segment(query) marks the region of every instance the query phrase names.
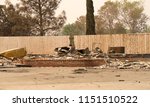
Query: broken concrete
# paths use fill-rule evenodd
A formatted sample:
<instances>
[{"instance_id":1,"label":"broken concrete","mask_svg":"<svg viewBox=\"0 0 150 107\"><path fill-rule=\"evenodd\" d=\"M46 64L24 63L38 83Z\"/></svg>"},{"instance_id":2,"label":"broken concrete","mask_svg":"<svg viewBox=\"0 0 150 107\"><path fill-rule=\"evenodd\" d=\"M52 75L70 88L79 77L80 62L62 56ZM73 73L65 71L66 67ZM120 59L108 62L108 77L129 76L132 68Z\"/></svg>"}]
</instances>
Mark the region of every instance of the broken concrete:
<instances>
[{"instance_id":1,"label":"broken concrete","mask_svg":"<svg viewBox=\"0 0 150 107\"><path fill-rule=\"evenodd\" d=\"M57 52L58 55L60 56L64 56L68 54L70 52L71 48L69 47L57 47L59 48L55 48L54 51Z\"/></svg>"},{"instance_id":2,"label":"broken concrete","mask_svg":"<svg viewBox=\"0 0 150 107\"><path fill-rule=\"evenodd\" d=\"M110 60L106 62L108 63L99 67L101 69L111 68L124 69L150 69L150 62L138 61L134 62L126 60L127 61L122 61L115 59L116 60L112 59L108 59Z\"/></svg>"}]
</instances>

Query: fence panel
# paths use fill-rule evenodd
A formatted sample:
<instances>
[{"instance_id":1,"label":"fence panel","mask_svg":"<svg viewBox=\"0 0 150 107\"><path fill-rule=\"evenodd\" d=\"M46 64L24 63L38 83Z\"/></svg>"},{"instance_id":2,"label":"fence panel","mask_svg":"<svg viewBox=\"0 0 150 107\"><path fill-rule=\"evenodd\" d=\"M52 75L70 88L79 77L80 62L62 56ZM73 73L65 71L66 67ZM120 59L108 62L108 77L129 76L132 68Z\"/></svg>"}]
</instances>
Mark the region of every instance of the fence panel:
<instances>
[{"instance_id":1,"label":"fence panel","mask_svg":"<svg viewBox=\"0 0 150 107\"><path fill-rule=\"evenodd\" d=\"M74 38L76 48L81 49L88 47L91 50L95 49L96 47L100 47L105 53L108 51L108 47L115 47L124 46L125 48L125 52L128 54L150 54L150 34L129 34L123 35L94 35L86 36L88 35L76 36ZM56 47L69 46L69 36L47 36L41 37L33 36L31 37L0 37L0 52L6 50L14 48L17 48L26 47L28 54L54 54L54 50Z\"/></svg>"}]
</instances>

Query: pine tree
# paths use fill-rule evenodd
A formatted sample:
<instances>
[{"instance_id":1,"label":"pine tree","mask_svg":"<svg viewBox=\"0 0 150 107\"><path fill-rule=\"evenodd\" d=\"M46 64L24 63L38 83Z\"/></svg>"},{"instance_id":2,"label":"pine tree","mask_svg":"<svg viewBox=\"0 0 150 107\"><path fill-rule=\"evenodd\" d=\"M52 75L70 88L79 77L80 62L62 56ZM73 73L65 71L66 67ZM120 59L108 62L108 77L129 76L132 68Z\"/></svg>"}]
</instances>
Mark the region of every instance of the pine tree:
<instances>
[{"instance_id":1,"label":"pine tree","mask_svg":"<svg viewBox=\"0 0 150 107\"><path fill-rule=\"evenodd\" d=\"M62 15L60 15L57 17L55 17L55 11L58 7L58 6L61 1L62 0L21 0L22 5L22 9L24 12L24 14L27 14L31 16L35 19L35 25L33 31L35 35L44 36L44 35L48 35L54 31L56 31L62 27L64 25L66 17L65 16L65 12L62 12Z\"/></svg>"},{"instance_id":2,"label":"pine tree","mask_svg":"<svg viewBox=\"0 0 150 107\"><path fill-rule=\"evenodd\" d=\"M15 7L17 6L12 5L11 2L7 2L6 5L0 5L0 36L29 36L31 32L31 22L27 21L30 20L30 17L26 17L22 15L20 11Z\"/></svg>"}]
</instances>

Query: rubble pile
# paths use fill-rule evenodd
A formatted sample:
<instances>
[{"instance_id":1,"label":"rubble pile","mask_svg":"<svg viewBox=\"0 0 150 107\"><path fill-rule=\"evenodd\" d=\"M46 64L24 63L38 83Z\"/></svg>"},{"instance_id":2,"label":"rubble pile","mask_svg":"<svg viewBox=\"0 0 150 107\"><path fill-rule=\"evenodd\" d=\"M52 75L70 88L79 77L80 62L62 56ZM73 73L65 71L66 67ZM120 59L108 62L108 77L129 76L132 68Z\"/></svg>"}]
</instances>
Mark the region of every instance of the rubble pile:
<instances>
[{"instance_id":1,"label":"rubble pile","mask_svg":"<svg viewBox=\"0 0 150 107\"><path fill-rule=\"evenodd\" d=\"M55 53L54 55L47 55L49 54L45 55L31 54L26 55L24 58L26 60L34 59L38 59L45 60L43 59L48 60L66 60L73 59L71 60L76 59L85 59L89 58L92 59L97 58L101 58L105 55L103 53L99 53L99 51L93 52L89 51L89 48L81 49L76 49L76 50L72 52L71 49L72 48L66 47L58 47L54 49Z\"/></svg>"},{"instance_id":2,"label":"rubble pile","mask_svg":"<svg viewBox=\"0 0 150 107\"><path fill-rule=\"evenodd\" d=\"M104 59L106 64L98 67L98 68L103 69L109 68L126 69L150 69L150 62L125 60L126 58L139 58L139 55L128 55L128 56L124 53L113 53L112 49L110 49L110 51L108 54L104 53L103 52L99 47L96 47L94 50L90 51L88 47L84 49L75 49L75 47L58 47L53 50L57 53L54 55L48 55L50 54L45 55L31 54L26 54L26 50L23 48L16 49L10 50L0 53L0 66L14 66L14 65L18 67L25 67L30 65L22 65L23 58L25 60L35 60L33 59L40 60L66 60L83 59ZM116 51L123 52L121 51L125 49L119 48L120 50L117 50L118 48L117 49L116 47ZM150 56L150 54L146 55L146 56ZM126 61L121 61L121 59L122 59ZM119 58L117 59L115 58ZM79 71L81 71L80 69ZM76 72L78 72L77 70ZM143 59L143 56L142 57ZM119 59L120 58L120 61Z\"/></svg>"},{"instance_id":3,"label":"rubble pile","mask_svg":"<svg viewBox=\"0 0 150 107\"><path fill-rule=\"evenodd\" d=\"M13 61L12 63L12 61L7 59L3 57L0 57L0 67L3 66L7 67L11 67L12 66L13 67L15 65Z\"/></svg>"},{"instance_id":4,"label":"rubble pile","mask_svg":"<svg viewBox=\"0 0 150 107\"><path fill-rule=\"evenodd\" d=\"M98 58L103 58L107 55L103 53L101 49L97 47L92 51L90 51L88 47L84 49L75 49L73 52L72 49L69 47L57 47L59 48L55 48L54 51L57 53L50 58L59 59L74 59L89 58L93 59Z\"/></svg>"},{"instance_id":5,"label":"rubble pile","mask_svg":"<svg viewBox=\"0 0 150 107\"><path fill-rule=\"evenodd\" d=\"M130 61L126 60L127 61L121 61L117 59L108 59L107 61L106 59L106 64L99 67L99 68L103 69L107 68L111 68L124 69L150 69L150 62L137 61L135 62Z\"/></svg>"}]
</instances>

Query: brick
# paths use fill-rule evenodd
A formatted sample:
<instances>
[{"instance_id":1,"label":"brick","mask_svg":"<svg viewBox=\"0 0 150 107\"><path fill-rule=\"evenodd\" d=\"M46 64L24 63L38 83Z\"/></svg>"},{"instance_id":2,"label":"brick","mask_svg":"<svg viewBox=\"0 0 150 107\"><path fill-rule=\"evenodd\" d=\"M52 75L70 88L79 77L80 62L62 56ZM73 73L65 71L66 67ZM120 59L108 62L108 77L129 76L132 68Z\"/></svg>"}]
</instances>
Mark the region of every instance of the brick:
<instances>
[{"instance_id":1,"label":"brick","mask_svg":"<svg viewBox=\"0 0 150 107\"><path fill-rule=\"evenodd\" d=\"M105 64L105 63L104 59L85 59L79 60L81 59L76 59L74 60L23 60L23 64L31 65L33 67L86 67L99 66Z\"/></svg>"}]
</instances>

